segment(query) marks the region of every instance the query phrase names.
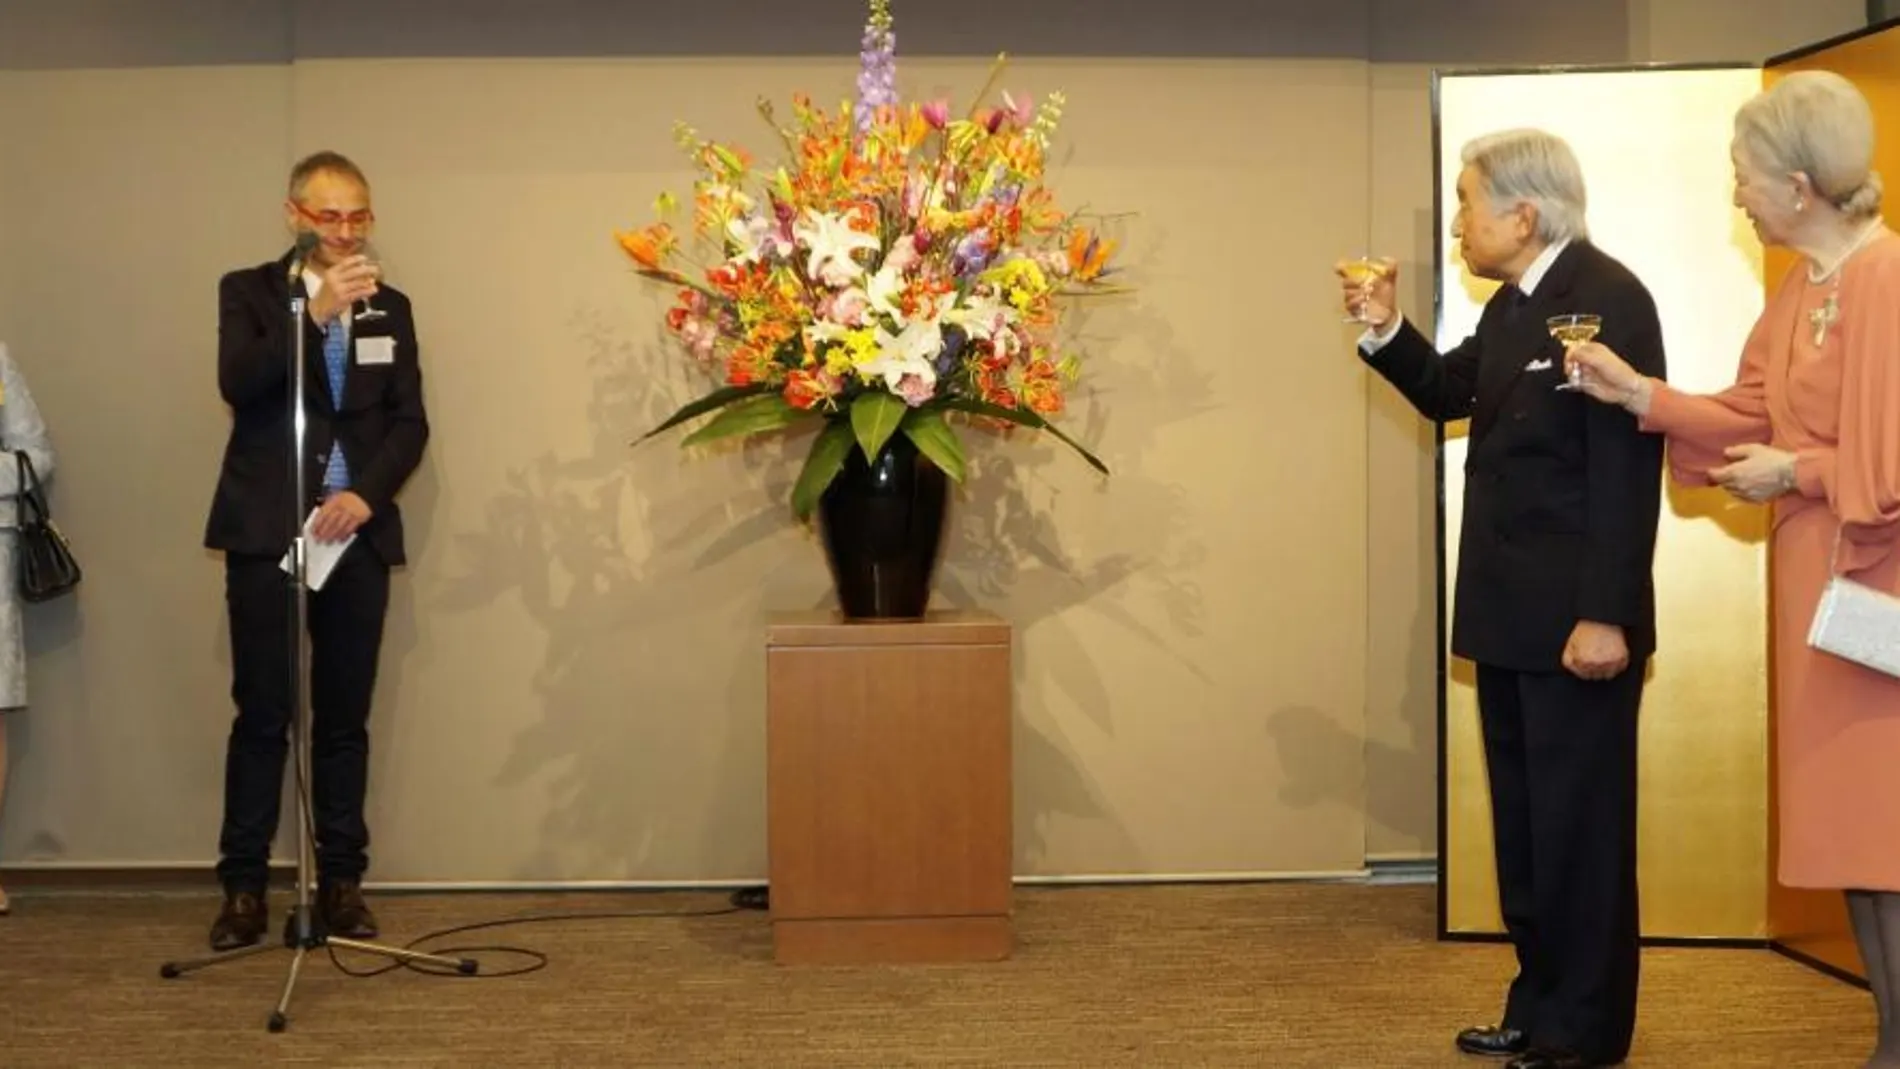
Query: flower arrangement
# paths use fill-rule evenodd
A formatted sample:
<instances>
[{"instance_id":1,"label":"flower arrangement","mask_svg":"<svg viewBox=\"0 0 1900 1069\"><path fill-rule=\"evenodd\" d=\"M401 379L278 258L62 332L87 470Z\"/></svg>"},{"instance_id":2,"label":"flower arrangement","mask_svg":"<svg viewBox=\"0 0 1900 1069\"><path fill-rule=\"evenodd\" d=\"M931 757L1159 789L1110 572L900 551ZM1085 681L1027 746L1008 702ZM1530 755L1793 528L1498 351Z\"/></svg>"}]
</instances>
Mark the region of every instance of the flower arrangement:
<instances>
[{"instance_id":1,"label":"flower arrangement","mask_svg":"<svg viewBox=\"0 0 1900 1069\"><path fill-rule=\"evenodd\" d=\"M1066 101L1053 92L1037 107L1004 92L998 106L983 106L1004 57L965 118L953 118L949 101L900 103L895 88L895 40L889 0L871 0L855 100L827 110L798 95L786 126L763 98L758 109L786 151L782 162L762 168L744 148L704 139L685 123L675 123L676 139L700 172L693 186L690 232L714 252L709 263L693 263L681 247L678 203L662 194L651 226L614 235L641 275L679 289L666 326L689 355L724 384L679 410L640 440L705 414L718 413L684 440L686 444L823 422L791 495L795 515L806 520L856 444L869 462L900 432L952 480L963 481L967 462L948 413L989 428L1025 427L1052 433L1106 475L1102 462L1049 422L1062 412L1079 364L1056 340L1065 296L1124 291L1108 281L1115 244L1061 210L1043 180L1045 160Z\"/></svg>"}]
</instances>

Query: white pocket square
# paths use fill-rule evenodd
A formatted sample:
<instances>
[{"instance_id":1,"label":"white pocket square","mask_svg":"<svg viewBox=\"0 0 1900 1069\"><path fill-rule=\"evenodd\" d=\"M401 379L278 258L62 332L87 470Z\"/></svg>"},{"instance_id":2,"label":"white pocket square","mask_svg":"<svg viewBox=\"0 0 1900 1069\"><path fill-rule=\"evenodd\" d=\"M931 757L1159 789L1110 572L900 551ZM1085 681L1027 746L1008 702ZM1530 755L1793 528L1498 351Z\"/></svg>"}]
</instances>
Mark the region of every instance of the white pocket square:
<instances>
[{"instance_id":1,"label":"white pocket square","mask_svg":"<svg viewBox=\"0 0 1900 1069\"><path fill-rule=\"evenodd\" d=\"M1530 371L1546 370L1553 367L1553 361L1547 357L1543 359L1535 360L1526 365L1525 370Z\"/></svg>"}]
</instances>

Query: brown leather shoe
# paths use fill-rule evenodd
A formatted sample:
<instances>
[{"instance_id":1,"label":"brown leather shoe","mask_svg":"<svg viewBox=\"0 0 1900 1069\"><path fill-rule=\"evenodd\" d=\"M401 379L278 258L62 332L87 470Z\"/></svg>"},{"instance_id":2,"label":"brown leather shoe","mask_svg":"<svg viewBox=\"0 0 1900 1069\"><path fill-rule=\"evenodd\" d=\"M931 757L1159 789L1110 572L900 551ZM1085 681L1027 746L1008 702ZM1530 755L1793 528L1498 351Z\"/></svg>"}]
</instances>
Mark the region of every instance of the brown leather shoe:
<instances>
[{"instance_id":1,"label":"brown leather shoe","mask_svg":"<svg viewBox=\"0 0 1900 1069\"><path fill-rule=\"evenodd\" d=\"M319 904L327 933L335 937L360 940L374 939L379 933L376 917L366 903L358 882L354 880L340 880L324 885L319 895Z\"/></svg>"},{"instance_id":2,"label":"brown leather shoe","mask_svg":"<svg viewBox=\"0 0 1900 1069\"><path fill-rule=\"evenodd\" d=\"M220 912L210 929L209 941L213 951L224 952L254 945L262 938L268 927L268 910L262 895L247 891L227 892Z\"/></svg>"}]
</instances>

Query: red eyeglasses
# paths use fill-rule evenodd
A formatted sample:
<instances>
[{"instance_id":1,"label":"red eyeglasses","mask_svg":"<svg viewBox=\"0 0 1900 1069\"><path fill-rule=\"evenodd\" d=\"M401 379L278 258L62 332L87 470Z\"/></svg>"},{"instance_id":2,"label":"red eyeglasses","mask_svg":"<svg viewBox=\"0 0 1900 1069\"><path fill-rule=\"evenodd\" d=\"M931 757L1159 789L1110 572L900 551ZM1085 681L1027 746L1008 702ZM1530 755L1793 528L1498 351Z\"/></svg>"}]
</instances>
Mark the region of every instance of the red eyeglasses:
<instances>
[{"instance_id":1,"label":"red eyeglasses","mask_svg":"<svg viewBox=\"0 0 1900 1069\"><path fill-rule=\"evenodd\" d=\"M334 229L346 224L358 228L364 228L374 223L375 217L372 211L366 209L345 213L329 210L314 212L293 201L293 206L300 215L320 229Z\"/></svg>"}]
</instances>

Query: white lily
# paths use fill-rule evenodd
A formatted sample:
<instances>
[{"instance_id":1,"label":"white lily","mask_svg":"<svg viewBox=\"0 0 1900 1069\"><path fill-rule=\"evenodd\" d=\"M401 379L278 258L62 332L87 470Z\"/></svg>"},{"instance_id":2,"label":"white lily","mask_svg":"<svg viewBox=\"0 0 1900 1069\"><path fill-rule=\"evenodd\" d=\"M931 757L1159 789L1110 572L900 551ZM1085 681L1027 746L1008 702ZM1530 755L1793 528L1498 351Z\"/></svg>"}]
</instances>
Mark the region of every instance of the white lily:
<instances>
[{"instance_id":1,"label":"white lily","mask_svg":"<svg viewBox=\"0 0 1900 1069\"><path fill-rule=\"evenodd\" d=\"M794 235L809 251L807 270L809 278L823 281L827 286L840 287L852 283L863 275L863 267L851 257L856 250L876 250L879 244L877 236L856 231L839 215L813 211L808 209L796 225Z\"/></svg>"},{"instance_id":2,"label":"white lily","mask_svg":"<svg viewBox=\"0 0 1900 1069\"><path fill-rule=\"evenodd\" d=\"M733 258L735 262L750 264L757 261L761 256L770 228L770 223L762 217L733 218L727 222L727 234L741 250L740 254Z\"/></svg>"},{"instance_id":3,"label":"white lily","mask_svg":"<svg viewBox=\"0 0 1900 1069\"><path fill-rule=\"evenodd\" d=\"M850 332L850 328L836 323L820 320L807 324L805 330L807 337L815 344L831 341L841 340Z\"/></svg>"},{"instance_id":4,"label":"white lily","mask_svg":"<svg viewBox=\"0 0 1900 1069\"><path fill-rule=\"evenodd\" d=\"M972 294L942 316L945 322L961 328L967 336L976 339L988 339L997 331L1016 321L1018 317L1016 309L992 295Z\"/></svg>"},{"instance_id":5,"label":"white lily","mask_svg":"<svg viewBox=\"0 0 1900 1069\"><path fill-rule=\"evenodd\" d=\"M895 390L906 375L915 375L926 383L935 384L936 373L933 361L943 347L942 327L939 321L919 319L910 323L894 336L886 327L879 327L876 333L878 356L858 366L866 376L881 376L888 388Z\"/></svg>"},{"instance_id":6,"label":"white lily","mask_svg":"<svg viewBox=\"0 0 1900 1069\"><path fill-rule=\"evenodd\" d=\"M907 322L897 299L905 288L901 273L895 265L888 261L885 265L871 277L866 289L872 309L902 324Z\"/></svg>"}]
</instances>

